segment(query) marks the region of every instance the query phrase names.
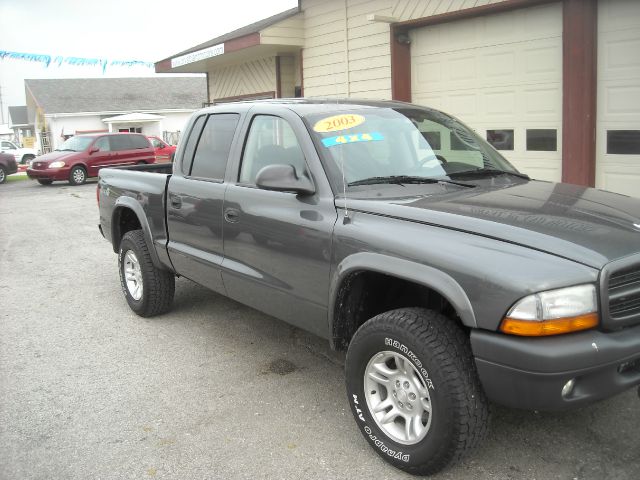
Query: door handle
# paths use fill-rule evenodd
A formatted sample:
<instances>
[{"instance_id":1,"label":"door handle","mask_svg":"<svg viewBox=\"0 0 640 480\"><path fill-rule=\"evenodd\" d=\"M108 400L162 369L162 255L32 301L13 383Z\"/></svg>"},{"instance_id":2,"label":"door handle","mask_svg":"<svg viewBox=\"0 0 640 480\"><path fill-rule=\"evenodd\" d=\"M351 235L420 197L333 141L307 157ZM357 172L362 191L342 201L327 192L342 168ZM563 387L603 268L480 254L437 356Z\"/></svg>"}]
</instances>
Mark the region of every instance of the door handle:
<instances>
[{"instance_id":1,"label":"door handle","mask_svg":"<svg viewBox=\"0 0 640 480\"><path fill-rule=\"evenodd\" d=\"M231 208L226 208L224 212L224 217L227 222L234 223L238 221L240 216L240 212L238 210Z\"/></svg>"},{"instance_id":2,"label":"door handle","mask_svg":"<svg viewBox=\"0 0 640 480\"><path fill-rule=\"evenodd\" d=\"M171 206L175 209L180 209L182 205L182 201L181 197L177 196L171 196L170 199Z\"/></svg>"}]
</instances>

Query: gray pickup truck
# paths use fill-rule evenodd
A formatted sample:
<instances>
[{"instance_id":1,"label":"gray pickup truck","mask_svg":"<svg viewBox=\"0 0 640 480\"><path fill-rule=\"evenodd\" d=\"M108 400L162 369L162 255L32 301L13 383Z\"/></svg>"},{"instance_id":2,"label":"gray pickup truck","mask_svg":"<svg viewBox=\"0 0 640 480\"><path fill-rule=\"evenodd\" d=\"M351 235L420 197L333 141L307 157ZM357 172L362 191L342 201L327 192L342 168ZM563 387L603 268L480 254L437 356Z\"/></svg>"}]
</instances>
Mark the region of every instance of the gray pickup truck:
<instances>
[{"instance_id":1,"label":"gray pickup truck","mask_svg":"<svg viewBox=\"0 0 640 480\"><path fill-rule=\"evenodd\" d=\"M531 180L457 119L436 110L399 102L316 101L299 99L221 105L199 111L189 121L173 165L101 170L98 185L101 230L118 254L121 288L131 309L143 317L164 313L172 307L175 276L181 276L329 340L333 348L346 351L346 393L357 425L376 452L393 465L414 474L433 474L482 442L489 421L489 401L520 409L561 410L606 398L640 384L640 200L591 188Z\"/></svg>"}]
</instances>

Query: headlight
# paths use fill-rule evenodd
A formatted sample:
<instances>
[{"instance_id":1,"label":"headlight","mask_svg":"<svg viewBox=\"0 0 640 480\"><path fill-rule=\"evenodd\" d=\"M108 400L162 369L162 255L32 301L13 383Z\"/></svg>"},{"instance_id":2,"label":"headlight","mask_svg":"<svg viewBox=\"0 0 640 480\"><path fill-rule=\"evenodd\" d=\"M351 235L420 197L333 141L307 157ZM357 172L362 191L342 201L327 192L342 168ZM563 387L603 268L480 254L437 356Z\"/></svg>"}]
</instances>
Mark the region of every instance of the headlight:
<instances>
[{"instance_id":1,"label":"headlight","mask_svg":"<svg viewBox=\"0 0 640 480\"><path fill-rule=\"evenodd\" d=\"M503 319L499 329L504 333L527 336L543 336L560 334L592 328L598 325L598 315L596 289L594 285L590 284L543 292L527 296L515 303Z\"/></svg>"},{"instance_id":2,"label":"headlight","mask_svg":"<svg viewBox=\"0 0 640 480\"><path fill-rule=\"evenodd\" d=\"M60 168L65 166L65 162L61 161L57 161L49 164L49 168Z\"/></svg>"}]
</instances>

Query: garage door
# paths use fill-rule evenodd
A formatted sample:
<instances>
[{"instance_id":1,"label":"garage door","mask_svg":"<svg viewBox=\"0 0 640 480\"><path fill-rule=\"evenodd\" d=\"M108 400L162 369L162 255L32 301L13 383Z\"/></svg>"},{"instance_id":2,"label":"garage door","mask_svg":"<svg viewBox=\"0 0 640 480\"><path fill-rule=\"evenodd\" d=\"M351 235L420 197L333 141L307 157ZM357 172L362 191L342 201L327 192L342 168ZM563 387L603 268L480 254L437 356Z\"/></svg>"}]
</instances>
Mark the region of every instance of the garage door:
<instances>
[{"instance_id":1,"label":"garage door","mask_svg":"<svg viewBox=\"0 0 640 480\"><path fill-rule=\"evenodd\" d=\"M441 109L458 117L491 142L520 170L535 178L556 181L561 180L562 68L562 9L560 4L553 4L419 28L410 32L412 59L412 102ZM442 148L456 148L442 138Z\"/></svg>"},{"instance_id":2,"label":"garage door","mask_svg":"<svg viewBox=\"0 0 640 480\"><path fill-rule=\"evenodd\" d=\"M640 197L640 3L636 0L601 0L599 4L598 19L598 87L596 160L596 186L611 191Z\"/></svg>"}]
</instances>

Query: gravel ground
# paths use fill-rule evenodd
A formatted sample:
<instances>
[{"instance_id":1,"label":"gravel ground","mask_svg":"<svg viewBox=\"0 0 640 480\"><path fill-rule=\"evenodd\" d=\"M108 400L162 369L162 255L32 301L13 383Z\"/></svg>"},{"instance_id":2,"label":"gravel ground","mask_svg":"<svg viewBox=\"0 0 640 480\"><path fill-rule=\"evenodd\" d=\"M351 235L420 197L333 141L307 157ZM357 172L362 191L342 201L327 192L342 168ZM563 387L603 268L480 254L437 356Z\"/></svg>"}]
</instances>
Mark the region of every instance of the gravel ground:
<instances>
[{"instance_id":1,"label":"gravel ground","mask_svg":"<svg viewBox=\"0 0 640 480\"><path fill-rule=\"evenodd\" d=\"M262 479L360 479L413 478L383 463L361 436L351 416L344 389L343 357L330 351L325 341L211 292L184 279L178 279L173 312L146 320L131 313L120 290L115 255L98 233L95 182L75 188L61 183L45 188L29 180L0 185L0 479ZM518 411L494 406L490 437L471 457L432 478L446 479L640 479L640 402L634 389L609 400L570 413L554 414Z\"/></svg>"}]
</instances>

